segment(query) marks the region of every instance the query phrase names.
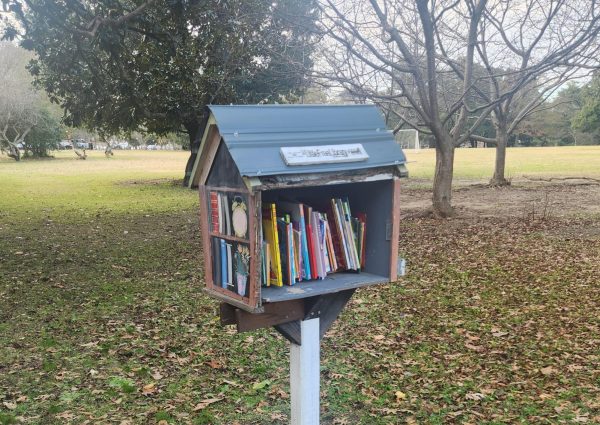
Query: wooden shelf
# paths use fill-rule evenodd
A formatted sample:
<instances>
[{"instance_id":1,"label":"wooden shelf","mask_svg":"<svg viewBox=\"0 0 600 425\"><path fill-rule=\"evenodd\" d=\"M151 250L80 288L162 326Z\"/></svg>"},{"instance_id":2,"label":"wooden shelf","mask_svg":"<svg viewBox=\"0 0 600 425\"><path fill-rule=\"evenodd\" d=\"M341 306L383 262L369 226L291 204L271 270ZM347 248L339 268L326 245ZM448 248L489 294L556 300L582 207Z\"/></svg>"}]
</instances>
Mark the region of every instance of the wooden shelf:
<instances>
[{"instance_id":1,"label":"wooden shelf","mask_svg":"<svg viewBox=\"0 0 600 425\"><path fill-rule=\"evenodd\" d=\"M210 236L219 238L230 241L248 244L251 242L248 239L240 238L233 236L223 235L219 233L211 232L210 231Z\"/></svg>"},{"instance_id":2,"label":"wooden shelf","mask_svg":"<svg viewBox=\"0 0 600 425\"><path fill-rule=\"evenodd\" d=\"M285 285L281 287L271 286L261 288L261 298L263 303L277 302L326 294L331 293L339 292L344 290L379 284L388 283L390 278L365 272L358 273L341 272L329 274L324 280L314 280L299 282L292 286Z\"/></svg>"}]
</instances>

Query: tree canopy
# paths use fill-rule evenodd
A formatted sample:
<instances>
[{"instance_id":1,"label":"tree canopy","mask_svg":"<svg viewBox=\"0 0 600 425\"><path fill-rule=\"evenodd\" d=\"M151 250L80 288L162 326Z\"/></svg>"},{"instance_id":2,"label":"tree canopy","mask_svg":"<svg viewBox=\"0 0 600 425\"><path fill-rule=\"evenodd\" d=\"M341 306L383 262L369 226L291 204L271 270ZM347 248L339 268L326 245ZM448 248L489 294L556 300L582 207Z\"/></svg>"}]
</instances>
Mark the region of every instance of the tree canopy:
<instances>
[{"instance_id":1,"label":"tree canopy","mask_svg":"<svg viewBox=\"0 0 600 425\"><path fill-rule=\"evenodd\" d=\"M215 0L195 1L173 0L114 0L57 2L49 0L15 0L10 2L21 27L21 45L36 52L36 58L29 64L37 85L47 91L51 100L61 105L65 111L64 122L72 126L84 126L109 134L139 130L161 134L184 129L192 140L198 132L207 104L285 102L293 100L306 86L305 70L311 65L311 27L317 11L312 1L294 0ZM10 37L18 34L17 30L12 29L6 32Z\"/></svg>"}]
</instances>

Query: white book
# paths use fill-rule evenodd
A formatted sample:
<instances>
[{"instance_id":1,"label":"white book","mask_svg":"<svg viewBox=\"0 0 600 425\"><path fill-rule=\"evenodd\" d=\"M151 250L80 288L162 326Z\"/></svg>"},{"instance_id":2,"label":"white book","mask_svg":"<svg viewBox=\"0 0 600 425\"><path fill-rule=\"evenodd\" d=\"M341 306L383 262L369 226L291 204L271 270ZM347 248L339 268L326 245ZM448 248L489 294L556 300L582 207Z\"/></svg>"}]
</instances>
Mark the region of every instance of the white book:
<instances>
[{"instance_id":1,"label":"white book","mask_svg":"<svg viewBox=\"0 0 600 425\"><path fill-rule=\"evenodd\" d=\"M223 234L223 222L222 205L221 194L218 194L217 198L218 204L218 212L219 220L218 218L219 224L219 233L222 234Z\"/></svg>"}]
</instances>

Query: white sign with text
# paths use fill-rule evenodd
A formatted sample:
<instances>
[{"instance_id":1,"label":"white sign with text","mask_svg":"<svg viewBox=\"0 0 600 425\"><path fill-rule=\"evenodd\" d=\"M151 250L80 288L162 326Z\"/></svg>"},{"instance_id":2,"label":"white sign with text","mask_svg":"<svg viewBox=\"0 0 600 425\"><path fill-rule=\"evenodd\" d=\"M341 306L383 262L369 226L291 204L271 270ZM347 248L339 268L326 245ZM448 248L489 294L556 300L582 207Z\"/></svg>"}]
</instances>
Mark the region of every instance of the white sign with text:
<instances>
[{"instance_id":1,"label":"white sign with text","mask_svg":"<svg viewBox=\"0 0 600 425\"><path fill-rule=\"evenodd\" d=\"M286 165L290 166L335 163L353 162L366 161L369 157L362 144L345 144L343 145L327 145L315 146L293 147L281 147L280 151Z\"/></svg>"}]
</instances>

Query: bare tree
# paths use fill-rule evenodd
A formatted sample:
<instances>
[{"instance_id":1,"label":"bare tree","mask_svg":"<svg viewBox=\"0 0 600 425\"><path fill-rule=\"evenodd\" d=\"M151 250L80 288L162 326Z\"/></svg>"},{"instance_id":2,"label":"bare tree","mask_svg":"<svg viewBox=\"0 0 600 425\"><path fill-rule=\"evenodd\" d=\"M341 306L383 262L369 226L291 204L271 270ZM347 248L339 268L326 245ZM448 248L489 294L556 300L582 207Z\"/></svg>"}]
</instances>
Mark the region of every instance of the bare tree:
<instances>
[{"instance_id":1,"label":"bare tree","mask_svg":"<svg viewBox=\"0 0 600 425\"><path fill-rule=\"evenodd\" d=\"M522 120L534 113L545 108L545 101L568 80L585 77L590 70L598 67L598 44L596 40L600 27L600 16L596 0L490 0L484 10L484 17L481 21L476 48L476 56L485 71L483 78L489 85L489 90L478 92L487 102L496 104L490 116L495 130L495 137L489 138L473 135L474 139L486 142L496 146L495 170L490 184L502 186L508 184L505 175L506 151L509 138Z\"/></svg>"},{"instance_id":2,"label":"bare tree","mask_svg":"<svg viewBox=\"0 0 600 425\"><path fill-rule=\"evenodd\" d=\"M433 135L436 142L436 162L433 195L433 210L436 215L449 216L453 214L451 194L455 148L469 139L495 105L489 102L480 102L474 86L474 60L478 35L487 0L468 0L464 1L446 0L435 1L421 0L371 0L367 2L334 0L323 0L323 29L332 41L326 56L331 70L328 77L349 91L356 93L384 107L400 121L398 128L409 126ZM440 95L439 85L443 78L450 75L459 82L448 96ZM473 105L472 99L478 99L477 105ZM446 106L447 99L452 99L452 103Z\"/></svg>"},{"instance_id":3,"label":"bare tree","mask_svg":"<svg viewBox=\"0 0 600 425\"><path fill-rule=\"evenodd\" d=\"M451 193L455 147L474 138L496 143L496 139L482 138L477 130L491 118L502 148L519 121L542 105L544 100L566 79L573 78L582 61L590 62L592 58L583 55L592 51L598 29L596 0L413 0L322 0L323 31L329 38L324 56L329 70L325 76L360 99L367 99L378 104L399 123L395 130L408 126L432 135L436 144L436 164L433 195L433 210L438 216L452 215Z\"/></svg>"}]
</instances>

